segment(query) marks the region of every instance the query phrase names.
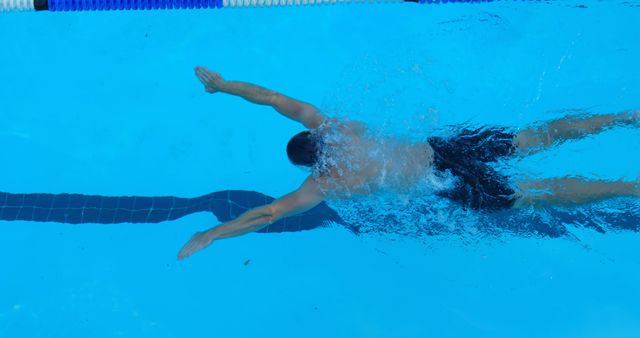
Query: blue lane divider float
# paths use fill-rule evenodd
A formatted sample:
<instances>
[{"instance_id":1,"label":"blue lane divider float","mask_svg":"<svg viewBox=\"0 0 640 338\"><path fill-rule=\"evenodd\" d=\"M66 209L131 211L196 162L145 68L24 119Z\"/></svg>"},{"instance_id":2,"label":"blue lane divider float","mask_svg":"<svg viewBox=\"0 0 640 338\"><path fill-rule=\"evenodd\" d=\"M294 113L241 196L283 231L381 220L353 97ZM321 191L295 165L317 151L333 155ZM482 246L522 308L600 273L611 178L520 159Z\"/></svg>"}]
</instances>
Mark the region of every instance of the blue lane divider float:
<instances>
[{"instance_id":1,"label":"blue lane divider float","mask_svg":"<svg viewBox=\"0 0 640 338\"><path fill-rule=\"evenodd\" d=\"M94 11L121 10L146 10L169 9L195 9L241 7L263 7L296 6L325 5L359 3L363 4L370 3L395 3L410 2L424 4L469 3L481 3L501 1L520 1L539 2L543 0L0 0L0 12L5 11Z\"/></svg>"},{"instance_id":2,"label":"blue lane divider float","mask_svg":"<svg viewBox=\"0 0 640 338\"><path fill-rule=\"evenodd\" d=\"M221 222L232 220L249 209L272 202L274 198L258 192L239 190L225 190L193 198L185 198L169 196L152 197L146 196L101 196L97 195L33 193L28 194L0 192L0 221L21 221L54 222L72 224L158 223L175 220L194 213L203 212L210 212ZM303 213L283 218L258 231L266 233L294 232L323 227L333 224L339 224L357 234L357 229L346 224L333 209L323 203Z\"/></svg>"}]
</instances>

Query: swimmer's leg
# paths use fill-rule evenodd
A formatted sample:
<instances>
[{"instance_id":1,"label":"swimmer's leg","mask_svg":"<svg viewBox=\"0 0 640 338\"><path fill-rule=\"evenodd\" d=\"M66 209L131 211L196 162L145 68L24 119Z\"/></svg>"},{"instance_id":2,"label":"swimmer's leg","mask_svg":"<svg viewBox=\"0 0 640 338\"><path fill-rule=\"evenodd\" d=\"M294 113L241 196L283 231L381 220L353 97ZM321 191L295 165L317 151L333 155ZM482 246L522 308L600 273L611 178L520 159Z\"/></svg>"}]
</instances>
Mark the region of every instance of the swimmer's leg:
<instances>
[{"instance_id":1,"label":"swimmer's leg","mask_svg":"<svg viewBox=\"0 0 640 338\"><path fill-rule=\"evenodd\" d=\"M527 181L523 181L517 184L520 190L519 195L514 204L514 207L523 207L533 205L547 204L567 206L573 206L591 203L611 198L622 197L640 197L640 181L632 182L620 180L616 181L594 180L590 180L578 177L565 177L563 178L557 178Z\"/></svg>"},{"instance_id":2,"label":"swimmer's leg","mask_svg":"<svg viewBox=\"0 0 640 338\"><path fill-rule=\"evenodd\" d=\"M624 111L624 112L613 114L583 116L568 116L558 119L549 121L539 125L531 126L517 133L514 138L514 145L518 154L524 156L533 154L542 151L569 140L578 139L601 132L616 126L622 126L635 125L640 127L640 111Z\"/></svg>"}]
</instances>

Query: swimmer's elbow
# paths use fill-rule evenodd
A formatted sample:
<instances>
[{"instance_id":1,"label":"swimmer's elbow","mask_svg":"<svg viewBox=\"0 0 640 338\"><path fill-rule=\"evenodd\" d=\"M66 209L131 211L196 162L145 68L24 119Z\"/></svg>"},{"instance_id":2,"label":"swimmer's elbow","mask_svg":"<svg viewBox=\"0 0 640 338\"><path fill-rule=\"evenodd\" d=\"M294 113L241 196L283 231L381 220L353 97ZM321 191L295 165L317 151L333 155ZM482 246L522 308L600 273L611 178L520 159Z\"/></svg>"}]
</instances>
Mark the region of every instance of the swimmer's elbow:
<instances>
[{"instance_id":1,"label":"swimmer's elbow","mask_svg":"<svg viewBox=\"0 0 640 338\"><path fill-rule=\"evenodd\" d=\"M275 201L267 206L266 211L267 217L270 223L275 222L283 218L299 213L301 209L297 200L292 203L288 200L286 201Z\"/></svg>"},{"instance_id":2,"label":"swimmer's elbow","mask_svg":"<svg viewBox=\"0 0 640 338\"><path fill-rule=\"evenodd\" d=\"M277 203L271 203L267 205L266 206L265 215L264 215L266 219L268 224L271 224L277 221L285 216L285 212L279 207Z\"/></svg>"},{"instance_id":3,"label":"swimmer's elbow","mask_svg":"<svg viewBox=\"0 0 640 338\"><path fill-rule=\"evenodd\" d=\"M277 108L278 108L282 105L284 100L284 96L281 94L275 91L269 90L267 93L268 101L271 105Z\"/></svg>"}]
</instances>

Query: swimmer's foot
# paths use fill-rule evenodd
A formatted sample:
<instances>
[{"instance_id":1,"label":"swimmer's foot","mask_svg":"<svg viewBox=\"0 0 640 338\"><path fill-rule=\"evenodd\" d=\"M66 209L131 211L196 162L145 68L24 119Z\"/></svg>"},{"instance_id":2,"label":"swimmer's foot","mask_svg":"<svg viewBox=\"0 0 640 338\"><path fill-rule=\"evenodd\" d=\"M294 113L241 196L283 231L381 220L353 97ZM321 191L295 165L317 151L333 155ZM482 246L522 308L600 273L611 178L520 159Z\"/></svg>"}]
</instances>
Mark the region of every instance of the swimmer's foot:
<instances>
[{"instance_id":1,"label":"swimmer's foot","mask_svg":"<svg viewBox=\"0 0 640 338\"><path fill-rule=\"evenodd\" d=\"M633 124L637 127L640 127L640 110L638 110L630 112L632 117Z\"/></svg>"},{"instance_id":2,"label":"swimmer's foot","mask_svg":"<svg viewBox=\"0 0 640 338\"><path fill-rule=\"evenodd\" d=\"M640 127L640 110L632 110L621 113L621 115L626 122L633 126Z\"/></svg>"},{"instance_id":3,"label":"swimmer's foot","mask_svg":"<svg viewBox=\"0 0 640 338\"><path fill-rule=\"evenodd\" d=\"M205 87L205 90L210 93L215 93L221 91L221 87L225 82L223 78L219 74L208 69L207 68L198 66L194 69L197 77Z\"/></svg>"},{"instance_id":4,"label":"swimmer's foot","mask_svg":"<svg viewBox=\"0 0 640 338\"><path fill-rule=\"evenodd\" d=\"M184 245L178 254L177 259L180 260L184 259L190 256L194 253L205 248L211 244L214 239L214 233L210 230L208 231L198 232L192 236L189 242Z\"/></svg>"}]
</instances>

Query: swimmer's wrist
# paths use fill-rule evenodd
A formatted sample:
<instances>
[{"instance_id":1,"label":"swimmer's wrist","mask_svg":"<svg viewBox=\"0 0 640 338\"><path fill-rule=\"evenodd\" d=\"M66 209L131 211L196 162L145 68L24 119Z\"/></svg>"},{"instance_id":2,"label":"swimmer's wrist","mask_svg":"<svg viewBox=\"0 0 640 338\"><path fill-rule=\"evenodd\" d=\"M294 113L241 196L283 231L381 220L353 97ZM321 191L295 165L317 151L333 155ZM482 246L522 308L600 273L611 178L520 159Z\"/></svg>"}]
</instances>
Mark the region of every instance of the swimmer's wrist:
<instances>
[{"instance_id":1,"label":"swimmer's wrist","mask_svg":"<svg viewBox=\"0 0 640 338\"><path fill-rule=\"evenodd\" d=\"M220 238L221 236L222 238L223 233L220 229L220 227L216 227L209 229L207 232L207 237L212 241Z\"/></svg>"},{"instance_id":2,"label":"swimmer's wrist","mask_svg":"<svg viewBox=\"0 0 640 338\"><path fill-rule=\"evenodd\" d=\"M219 79L214 82L214 86L216 87L218 91L226 93L228 92L228 88L229 88L227 81L223 79Z\"/></svg>"}]
</instances>

